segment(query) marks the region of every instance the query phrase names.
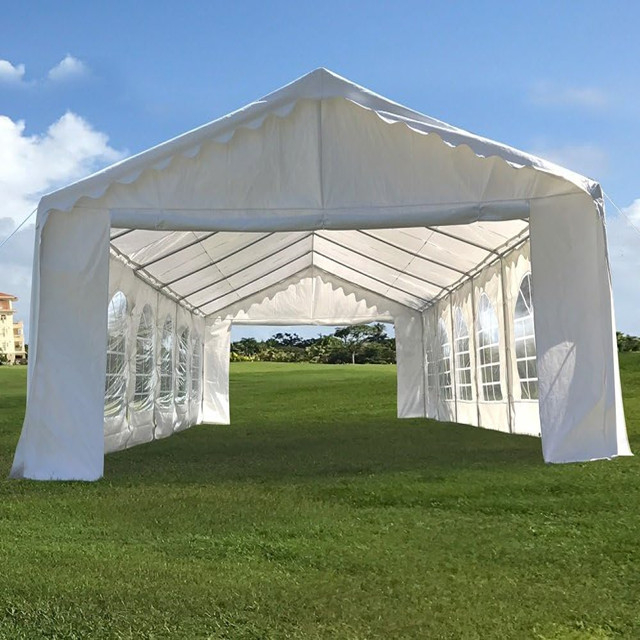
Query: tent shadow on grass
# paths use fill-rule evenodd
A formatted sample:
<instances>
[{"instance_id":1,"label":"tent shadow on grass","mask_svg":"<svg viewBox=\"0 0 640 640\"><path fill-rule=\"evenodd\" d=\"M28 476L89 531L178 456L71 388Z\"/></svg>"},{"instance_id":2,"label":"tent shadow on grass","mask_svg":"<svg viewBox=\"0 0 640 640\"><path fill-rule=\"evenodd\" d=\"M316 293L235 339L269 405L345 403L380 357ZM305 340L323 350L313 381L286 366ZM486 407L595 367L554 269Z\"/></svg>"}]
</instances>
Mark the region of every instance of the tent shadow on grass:
<instances>
[{"instance_id":1,"label":"tent shadow on grass","mask_svg":"<svg viewBox=\"0 0 640 640\"><path fill-rule=\"evenodd\" d=\"M127 480L143 483L165 482L212 483L247 481L294 483L308 479L330 479L409 472L418 472L427 479L454 475L464 470L495 470L497 466L511 469L543 465L539 439L525 436L517 437L464 425L420 420L398 423L383 420L373 423L307 424L303 430L277 425L243 427L202 425L172 438L110 455L105 459L105 476L115 483Z\"/></svg>"}]
</instances>

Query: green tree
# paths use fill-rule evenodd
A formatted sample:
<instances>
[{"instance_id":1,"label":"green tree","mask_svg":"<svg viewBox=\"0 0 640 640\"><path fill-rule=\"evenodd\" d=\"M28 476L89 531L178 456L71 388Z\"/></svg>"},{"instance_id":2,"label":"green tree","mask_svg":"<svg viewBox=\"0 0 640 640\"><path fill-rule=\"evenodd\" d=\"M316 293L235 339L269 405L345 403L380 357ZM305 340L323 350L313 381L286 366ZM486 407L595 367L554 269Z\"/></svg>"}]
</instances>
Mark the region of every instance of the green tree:
<instances>
[{"instance_id":1,"label":"green tree","mask_svg":"<svg viewBox=\"0 0 640 640\"><path fill-rule=\"evenodd\" d=\"M231 348L233 352L243 356L255 356L259 355L263 348L263 343L258 342L255 338L246 338L246 337L236 342L232 343Z\"/></svg>"},{"instance_id":2,"label":"green tree","mask_svg":"<svg viewBox=\"0 0 640 640\"><path fill-rule=\"evenodd\" d=\"M376 323L371 325L353 325L337 329L334 333L335 337L342 341L343 345L350 355L352 364L356 363L356 357L361 351L363 346L367 343L375 342L379 343L388 339L382 323Z\"/></svg>"},{"instance_id":3,"label":"green tree","mask_svg":"<svg viewBox=\"0 0 640 640\"><path fill-rule=\"evenodd\" d=\"M640 351L640 338L635 336L628 335L621 332L616 332L617 340L618 350L622 352L636 351Z\"/></svg>"}]
</instances>

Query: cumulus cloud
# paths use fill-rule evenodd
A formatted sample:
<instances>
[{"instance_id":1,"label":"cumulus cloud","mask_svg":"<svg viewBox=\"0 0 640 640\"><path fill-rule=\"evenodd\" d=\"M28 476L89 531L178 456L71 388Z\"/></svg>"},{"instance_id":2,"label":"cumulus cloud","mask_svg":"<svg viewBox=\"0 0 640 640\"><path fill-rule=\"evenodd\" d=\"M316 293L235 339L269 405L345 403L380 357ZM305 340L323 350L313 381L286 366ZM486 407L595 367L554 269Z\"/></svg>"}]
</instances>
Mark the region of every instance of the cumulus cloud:
<instances>
[{"instance_id":1,"label":"cumulus cloud","mask_svg":"<svg viewBox=\"0 0 640 640\"><path fill-rule=\"evenodd\" d=\"M55 82L68 80L86 75L89 72L87 66L80 60L68 53L62 60L51 69L49 70L48 75L49 80Z\"/></svg>"},{"instance_id":2,"label":"cumulus cloud","mask_svg":"<svg viewBox=\"0 0 640 640\"><path fill-rule=\"evenodd\" d=\"M24 121L15 121L5 116L0 116L0 217L20 221L33 209L42 194L58 186L72 181L89 173L99 166L109 164L121 158L122 154L109 146L107 135L93 129L82 117L68 111L41 135L26 135Z\"/></svg>"},{"instance_id":3,"label":"cumulus cloud","mask_svg":"<svg viewBox=\"0 0 640 640\"><path fill-rule=\"evenodd\" d=\"M622 208L623 215L619 214L609 205L607 215L607 236L612 275L617 325L620 331L634 335L640 335L640 281L638 277L640 273L640 197L627 206Z\"/></svg>"},{"instance_id":4,"label":"cumulus cloud","mask_svg":"<svg viewBox=\"0 0 640 640\"><path fill-rule=\"evenodd\" d=\"M36 206L41 195L65 184L69 183L121 158L123 154L110 146L106 134L96 131L86 120L71 112L67 112L41 135L26 135L24 122L0 116L0 244L14 231L16 227ZM17 295L20 299L17 306L19 318L28 321L31 277L31 266L33 255L34 226L30 223L24 227L0 249L0 290Z\"/></svg>"},{"instance_id":5,"label":"cumulus cloud","mask_svg":"<svg viewBox=\"0 0 640 640\"><path fill-rule=\"evenodd\" d=\"M535 147L532 153L542 158L546 159L575 172L601 181L608 171L609 165L609 157L605 150L594 144L584 144L557 146L548 146L543 143Z\"/></svg>"},{"instance_id":6,"label":"cumulus cloud","mask_svg":"<svg viewBox=\"0 0 640 640\"><path fill-rule=\"evenodd\" d=\"M14 65L10 62L0 58L0 83L7 83L18 84L23 83L25 71L25 65L23 64Z\"/></svg>"},{"instance_id":7,"label":"cumulus cloud","mask_svg":"<svg viewBox=\"0 0 640 640\"><path fill-rule=\"evenodd\" d=\"M565 86L544 81L536 84L531 88L529 97L531 102L536 105L552 107L565 107L578 108L592 110L602 110L609 106L610 102L609 96L603 91L595 87L585 87Z\"/></svg>"},{"instance_id":8,"label":"cumulus cloud","mask_svg":"<svg viewBox=\"0 0 640 640\"><path fill-rule=\"evenodd\" d=\"M58 83L83 77L89 75L89 69L84 62L68 53L64 58L49 70L46 78L37 79L27 82L25 79L26 68L24 64L14 64L8 60L0 59L0 84L19 86L40 86L47 80L53 83Z\"/></svg>"}]
</instances>

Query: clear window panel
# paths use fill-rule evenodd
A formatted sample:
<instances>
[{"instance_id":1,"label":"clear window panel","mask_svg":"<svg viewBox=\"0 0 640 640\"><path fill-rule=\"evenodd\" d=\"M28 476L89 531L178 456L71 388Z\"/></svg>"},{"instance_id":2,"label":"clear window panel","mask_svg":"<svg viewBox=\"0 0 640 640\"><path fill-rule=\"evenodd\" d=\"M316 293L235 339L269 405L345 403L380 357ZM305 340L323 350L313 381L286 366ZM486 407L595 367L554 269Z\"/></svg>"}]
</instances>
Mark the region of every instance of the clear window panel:
<instances>
[{"instance_id":1,"label":"clear window panel","mask_svg":"<svg viewBox=\"0 0 640 640\"><path fill-rule=\"evenodd\" d=\"M173 321L171 317L167 317L164 323L160 345L160 364L159 368L160 378L160 382L158 396L158 404L164 408L172 406L174 393L173 389L174 365L174 334Z\"/></svg>"},{"instance_id":2,"label":"clear window panel","mask_svg":"<svg viewBox=\"0 0 640 640\"><path fill-rule=\"evenodd\" d=\"M105 382L105 399L104 412L106 418L121 414L126 404L126 338L128 313L126 296L118 290L109 302L108 309L107 364Z\"/></svg>"},{"instance_id":3,"label":"clear window panel","mask_svg":"<svg viewBox=\"0 0 640 640\"><path fill-rule=\"evenodd\" d=\"M462 400L469 401L473 400L471 380L471 364L469 342L469 333L467 324L460 308L456 307L454 310L454 339L456 358L456 385L458 398Z\"/></svg>"},{"instance_id":4,"label":"clear window panel","mask_svg":"<svg viewBox=\"0 0 640 640\"><path fill-rule=\"evenodd\" d=\"M479 370L482 392L482 396L485 401L502 401L500 370L499 325L495 310L485 292L479 298L477 313L477 335Z\"/></svg>"},{"instance_id":5,"label":"clear window panel","mask_svg":"<svg viewBox=\"0 0 640 640\"><path fill-rule=\"evenodd\" d=\"M178 344L176 375L176 395L175 399L177 404L182 405L186 404L188 397L188 383L189 361L189 329L183 328L179 335Z\"/></svg>"},{"instance_id":6,"label":"clear window panel","mask_svg":"<svg viewBox=\"0 0 640 640\"><path fill-rule=\"evenodd\" d=\"M133 407L137 411L150 409L153 405L154 342L155 334L153 323L153 317L150 305L145 305L140 318L136 340L135 367L135 373Z\"/></svg>"},{"instance_id":7,"label":"clear window panel","mask_svg":"<svg viewBox=\"0 0 640 640\"><path fill-rule=\"evenodd\" d=\"M532 301L532 295L531 274L526 274L521 282L514 315L514 332L517 369L520 380L521 398L526 399L538 399L537 365L534 325L534 313Z\"/></svg>"}]
</instances>

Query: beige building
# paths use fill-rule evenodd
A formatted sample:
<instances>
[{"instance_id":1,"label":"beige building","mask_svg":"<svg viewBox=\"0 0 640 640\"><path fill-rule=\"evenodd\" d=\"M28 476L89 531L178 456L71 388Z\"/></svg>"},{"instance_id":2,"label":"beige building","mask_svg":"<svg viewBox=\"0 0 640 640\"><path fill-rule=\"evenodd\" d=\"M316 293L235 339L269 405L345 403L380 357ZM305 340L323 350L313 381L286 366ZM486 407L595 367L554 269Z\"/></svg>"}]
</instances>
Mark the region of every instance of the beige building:
<instances>
[{"instance_id":1,"label":"beige building","mask_svg":"<svg viewBox=\"0 0 640 640\"><path fill-rule=\"evenodd\" d=\"M26 360L23 321L15 322L13 304L18 298L12 295L0 292L0 359L6 356L6 361L11 364Z\"/></svg>"}]
</instances>

